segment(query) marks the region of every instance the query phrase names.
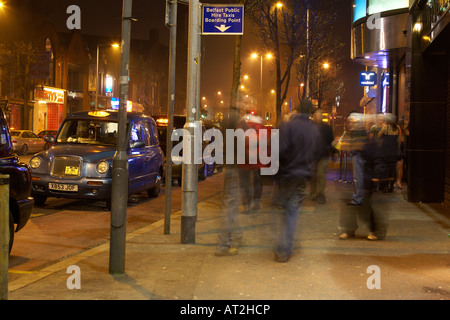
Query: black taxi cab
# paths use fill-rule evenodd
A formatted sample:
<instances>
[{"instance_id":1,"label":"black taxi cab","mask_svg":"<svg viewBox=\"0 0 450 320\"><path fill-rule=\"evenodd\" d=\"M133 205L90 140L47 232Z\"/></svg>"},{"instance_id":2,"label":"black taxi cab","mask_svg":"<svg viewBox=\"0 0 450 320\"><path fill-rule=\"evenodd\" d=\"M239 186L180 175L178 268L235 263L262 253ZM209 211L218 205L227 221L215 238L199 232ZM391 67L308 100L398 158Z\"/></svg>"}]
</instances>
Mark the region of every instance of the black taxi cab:
<instances>
[{"instance_id":1,"label":"black taxi cab","mask_svg":"<svg viewBox=\"0 0 450 320\"><path fill-rule=\"evenodd\" d=\"M9 181L2 181L9 184L9 214L9 243L9 252L11 252L14 240L14 235L26 225L30 218L34 202L31 196L31 178L30 171L26 163L20 162L18 156L14 153L13 146L5 116L0 107L0 175L9 176Z\"/></svg>"},{"instance_id":2,"label":"black taxi cab","mask_svg":"<svg viewBox=\"0 0 450 320\"><path fill-rule=\"evenodd\" d=\"M31 169L32 181L32 192L36 205L43 205L48 197L57 197L83 199L102 200L106 201L108 210L111 204L112 170L113 158L117 149L118 133L118 111L83 111L69 114L61 125L55 138L47 135L44 139L52 145L48 150L38 153L30 159L29 165ZM135 194L147 191L150 197L157 197L161 187L161 182L164 172L164 156L160 146L156 124L152 118L141 113L127 112L128 170L129 181L128 190L129 195Z\"/></svg>"},{"instance_id":3,"label":"black taxi cab","mask_svg":"<svg viewBox=\"0 0 450 320\"><path fill-rule=\"evenodd\" d=\"M167 149L167 136L168 120L167 116L163 115L154 115L153 118L155 119L160 139L161 139L161 147L163 148L163 152L166 153ZM202 153L202 159L201 164L198 165L198 180L205 180L209 176L213 175L215 168L216 163L208 163ZM181 159L181 155L172 156L172 178L177 181L181 187L182 171L182 165L177 163L173 158L177 158ZM182 115L173 115L173 130L184 128L186 121L186 116ZM202 138L202 147L203 151L207 144L209 143ZM202 137L206 130L204 123L202 121ZM178 137L179 141L182 142L182 137Z\"/></svg>"}]
</instances>

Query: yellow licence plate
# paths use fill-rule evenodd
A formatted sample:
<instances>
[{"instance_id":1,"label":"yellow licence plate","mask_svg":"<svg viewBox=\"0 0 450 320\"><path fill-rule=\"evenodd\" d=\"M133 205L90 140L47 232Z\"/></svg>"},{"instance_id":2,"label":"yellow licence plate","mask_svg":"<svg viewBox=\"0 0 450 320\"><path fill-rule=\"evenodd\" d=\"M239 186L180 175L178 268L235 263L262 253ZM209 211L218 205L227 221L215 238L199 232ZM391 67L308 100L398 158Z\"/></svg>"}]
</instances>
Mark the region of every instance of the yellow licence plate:
<instances>
[{"instance_id":1,"label":"yellow licence plate","mask_svg":"<svg viewBox=\"0 0 450 320\"><path fill-rule=\"evenodd\" d=\"M66 166L65 169L65 174L68 175L73 175L78 176L79 174L79 169L78 167L70 166Z\"/></svg>"}]
</instances>

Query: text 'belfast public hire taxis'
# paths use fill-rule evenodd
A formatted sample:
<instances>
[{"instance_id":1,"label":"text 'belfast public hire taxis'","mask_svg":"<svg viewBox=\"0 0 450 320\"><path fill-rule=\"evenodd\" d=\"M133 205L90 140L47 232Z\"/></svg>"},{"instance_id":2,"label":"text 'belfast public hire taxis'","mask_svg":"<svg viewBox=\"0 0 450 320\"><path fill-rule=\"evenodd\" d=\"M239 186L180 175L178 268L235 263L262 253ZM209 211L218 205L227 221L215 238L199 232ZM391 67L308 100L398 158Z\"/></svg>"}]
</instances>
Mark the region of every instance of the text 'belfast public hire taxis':
<instances>
[{"instance_id":1,"label":"text 'belfast public hire taxis'","mask_svg":"<svg viewBox=\"0 0 450 320\"><path fill-rule=\"evenodd\" d=\"M60 127L56 137L46 136L45 140L52 144L50 149L39 153L30 159L30 164L32 179L32 194L37 205L43 205L48 197L58 197L82 199L105 200L109 209L111 202L112 170L113 158L117 149L118 133L118 111L83 111L68 115ZM140 113L128 112L127 117L127 128L129 180L128 195L147 191L150 197L158 197L164 172L164 157L159 142L155 121L150 117Z\"/></svg>"}]
</instances>

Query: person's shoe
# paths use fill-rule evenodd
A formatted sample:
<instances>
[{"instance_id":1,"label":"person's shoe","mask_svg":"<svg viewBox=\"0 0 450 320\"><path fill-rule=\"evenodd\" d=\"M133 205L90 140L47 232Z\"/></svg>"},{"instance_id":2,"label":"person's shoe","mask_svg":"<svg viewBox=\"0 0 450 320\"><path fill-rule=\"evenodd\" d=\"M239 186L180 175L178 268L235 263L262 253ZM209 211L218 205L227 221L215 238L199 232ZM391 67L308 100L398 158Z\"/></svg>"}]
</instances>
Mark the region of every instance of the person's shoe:
<instances>
[{"instance_id":1,"label":"person's shoe","mask_svg":"<svg viewBox=\"0 0 450 320\"><path fill-rule=\"evenodd\" d=\"M367 240L374 241L378 240L378 237L371 233L367 236Z\"/></svg>"},{"instance_id":2,"label":"person's shoe","mask_svg":"<svg viewBox=\"0 0 450 320\"><path fill-rule=\"evenodd\" d=\"M354 236L355 235L351 235L347 233L343 233L337 237L341 240L346 240Z\"/></svg>"},{"instance_id":3,"label":"person's shoe","mask_svg":"<svg viewBox=\"0 0 450 320\"><path fill-rule=\"evenodd\" d=\"M310 196L310 200L312 201L316 201L318 198L319 197L315 194L311 195Z\"/></svg>"},{"instance_id":4,"label":"person's shoe","mask_svg":"<svg viewBox=\"0 0 450 320\"><path fill-rule=\"evenodd\" d=\"M357 202L353 200L351 200L351 201L347 203L347 205L352 206L359 206L363 204Z\"/></svg>"},{"instance_id":5,"label":"person's shoe","mask_svg":"<svg viewBox=\"0 0 450 320\"><path fill-rule=\"evenodd\" d=\"M238 248L234 247L226 248L221 247L223 248L217 248L216 253L215 251L215 256L230 256L237 255L238 253Z\"/></svg>"},{"instance_id":6,"label":"person's shoe","mask_svg":"<svg viewBox=\"0 0 450 320\"><path fill-rule=\"evenodd\" d=\"M275 253L274 260L275 261L280 263L284 263L288 262L290 257L289 256L285 257L287 256L280 256L276 254Z\"/></svg>"},{"instance_id":7,"label":"person's shoe","mask_svg":"<svg viewBox=\"0 0 450 320\"><path fill-rule=\"evenodd\" d=\"M252 208L252 211L257 211L261 209L261 205L258 203L256 204L254 204Z\"/></svg>"},{"instance_id":8,"label":"person's shoe","mask_svg":"<svg viewBox=\"0 0 450 320\"><path fill-rule=\"evenodd\" d=\"M321 204L325 204L326 202L325 196L321 194L321 196L320 194L317 198L318 203Z\"/></svg>"}]
</instances>

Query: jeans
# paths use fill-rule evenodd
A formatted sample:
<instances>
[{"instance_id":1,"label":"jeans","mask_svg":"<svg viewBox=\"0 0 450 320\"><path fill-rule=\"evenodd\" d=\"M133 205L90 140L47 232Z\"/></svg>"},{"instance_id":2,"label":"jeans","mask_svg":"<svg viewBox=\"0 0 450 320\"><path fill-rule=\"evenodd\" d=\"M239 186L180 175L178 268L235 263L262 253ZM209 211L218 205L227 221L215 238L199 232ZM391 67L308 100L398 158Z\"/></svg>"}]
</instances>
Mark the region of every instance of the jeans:
<instances>
[{"instance_id":1,"label":"jeans","mask_svg":"<svg viewBox=\"0 0 450 320\"><path fill-rule=\"evenodd\" d=\"M239 198L239 169L233 165L225 166L225 177L223 194L222 205L222 222L223 226L218 238L218 248L230 248L231 246L238 245L242 240L243 234L239 217L239 202L235 200Z\"/></svg>"},{"instance_id":2,"label":"jeans","mask_svg":"<svg viewBox=\"0 0 450 320\"><path fill-rule=\"evenodd\" d=\"M364 164L364 160L360 154L356 154L352 155L353 176L354 186L354 192L352 196L353 201L357 203L358 204L362 204L364 199L364 185L363 176Z\"/></svg>"},{"instance_id":3,"label":"jeans","mask_svg":"<svg viewBox=\"0 0 450 320\"><path fill-rule=\"evenodd\" d=\"M279 214L279 230L274 248L274 252L277 257L284 258L289 258L292 254L296 228L297 220L305 194L306 180L298 178L284 181L277 183L273 200L273 204L277 206Z\"/></svg>"},{"instance_id":4,"label":"jeans","mask_svg":"<svg viewBox=\"0 0 450 320\"><path fill-rule=\"evenodd\" d=\"M247 170L239 167L239 179L241 198L242 203L247 211L252 206L259 206L262 194L262 181L260 171L260 169L254 170Z\"/></svg>"},{"instance_id":5,"label":"jeans","mask_svg":"<svg viewBox=\"0 0 450 320\"><path fill-rule=\"evenodd\" d=\"M350 236L354 236L356 231L358 228L358 221L367 227L371 233L373 233L380 240L386 237L388 222L389 204L390 204L388 195L380 192L375 193L371 190L364 190L365 194L363 205L359 207L353 207L345 206L340 213L340 229L341 233L346 233Z\"/></svg>"},{"instance_id":6,"label":"jeans","mask_svg":"<svg viewBox=\"0 0 450 320\"><path fill-rule=\"evenodd\" d=\"M327 156L318 160L315 166L315 170L312 180L311 178L310 186L311 190L309 195L314 196L324 195L326 184L326 178L329 160Z\"/></svg>"}]
</instances>

